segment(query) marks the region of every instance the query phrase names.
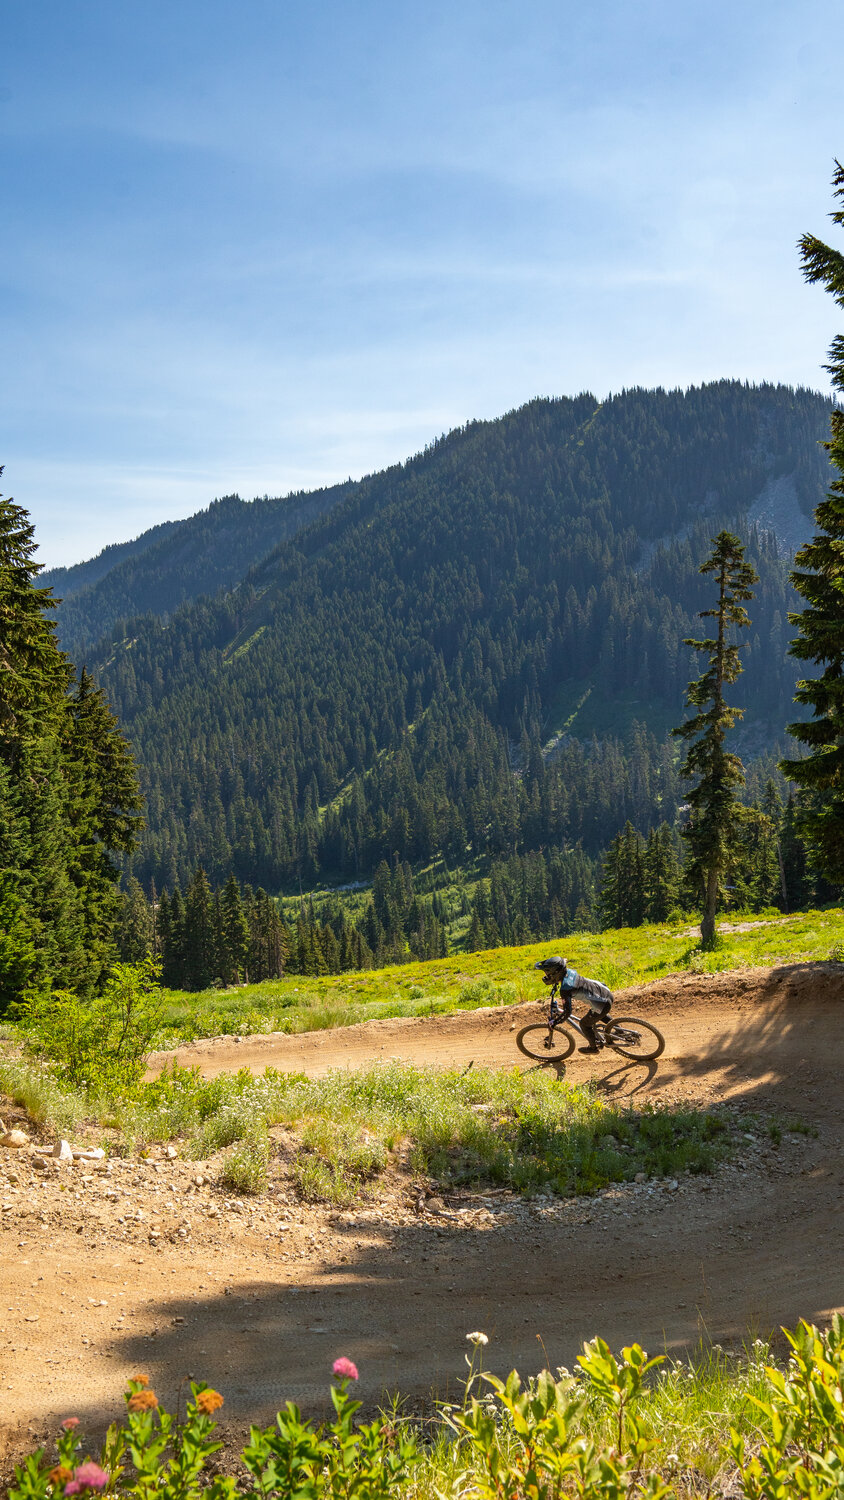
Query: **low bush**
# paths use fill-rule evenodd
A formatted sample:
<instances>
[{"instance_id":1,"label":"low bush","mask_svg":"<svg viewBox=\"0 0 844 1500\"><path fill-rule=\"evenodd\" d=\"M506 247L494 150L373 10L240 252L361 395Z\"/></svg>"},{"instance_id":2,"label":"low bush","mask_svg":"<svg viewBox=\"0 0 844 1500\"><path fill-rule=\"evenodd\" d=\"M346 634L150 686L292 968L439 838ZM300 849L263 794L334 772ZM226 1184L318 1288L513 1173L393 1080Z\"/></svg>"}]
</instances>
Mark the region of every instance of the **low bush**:
<instances>
[{"instance_id":1,"label":"low bush","mask_svg":"<svg viewBox=\"0 0 844 1500\"><path fill-rule=\"evenodd\" d=\"M265 1125L243 1139L227 1153L220 1171L219 1180L221 1185L235 1192L245 1194L259 1194L266 1189L269 1158L269 1141Z\"/></svg>"},{"instance_id":2,"label":"low bush","mask_svg":"<svg viewBox=\"0 0 844 1500\"><path fill-rule=\"evenodd\" d=\"M784 1370L768 1363L765 1346L755 1344L748 1360L729 1370L722 1356L696 1367L650 1358L637 1343L615 1355L599 1337L583 1345L576 1372L547 1370L524 1382L514 1370L505 1381L475 1366L487 1340L481 1332L466 1335L474 1346L463 1404L440 1406L428 1426L429 1442L423 1446L410 1422L393 1411L356 1427L360 1405L349 1392L359 1373L349 1358L334 1362L333 1419L315 1426L290 1402L267 1430L253 1427L239 1458L245 1477L209 1476L206 1461L220 1450L213 1415L224 1404L222 1395L194 1381L182 1422L161 1409L145 1375L129 1380L125 1420L109 1428L98 1462L86 1454L73 1417L63 1422L55 1462L40 1448L17 1467L8 1500L42 1500L79 1494L194 1500L418 1500L430 1496L440 1500L558 1500L572 1495L584 1500L684 1500L705 1494L743 1500L839 1500L844 1492L844 1320L837 1315L826 1333L804 1322L788 1338L791 1356Z\"/></svg>"},{"instance_id":3,"label":"low bush","mask_svg":"<svg viewBox=\"0 0 844 1500\"><path fill-rule=\"evenodd\" d=\"M158 968L150 959L136 965L115 965L101 994L85 998L68 991L32 994L17 1006L13 1016L21 1029L27 1051L48 1061L55 1075L75 1087L85 1089L90 1096L112 1099L134 1093L144 1075L152 1042L160 1027L163 1001Z\"/></svg>"}]
</instances>

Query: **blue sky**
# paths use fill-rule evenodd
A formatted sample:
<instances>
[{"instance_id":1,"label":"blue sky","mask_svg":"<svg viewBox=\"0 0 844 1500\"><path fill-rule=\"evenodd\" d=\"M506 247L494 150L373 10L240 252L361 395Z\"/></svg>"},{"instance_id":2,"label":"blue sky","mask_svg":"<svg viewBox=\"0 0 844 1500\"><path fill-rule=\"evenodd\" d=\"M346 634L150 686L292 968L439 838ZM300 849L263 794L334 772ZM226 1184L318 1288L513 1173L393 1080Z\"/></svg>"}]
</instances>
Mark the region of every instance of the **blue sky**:
<instances>
[{"instance_id":1,"label":"blue sky","mask_svg":"<svg viewBox=\"0 0 844 1500\"><path fill-rule=\"evenodd\" d=\"M0 17L0 455L4 489L31 510L45 563L72 563L162 520L189 514L223 493L280 494L381 468L470 417L493 417L535 396L734 377L827 386L821 363L836 327L832 299L802 283L794 241L806 228L827 235L833 157L843 155L841 0L593 0L583 3L361 0L5 0Z\"/></svg>"}]
</instances>

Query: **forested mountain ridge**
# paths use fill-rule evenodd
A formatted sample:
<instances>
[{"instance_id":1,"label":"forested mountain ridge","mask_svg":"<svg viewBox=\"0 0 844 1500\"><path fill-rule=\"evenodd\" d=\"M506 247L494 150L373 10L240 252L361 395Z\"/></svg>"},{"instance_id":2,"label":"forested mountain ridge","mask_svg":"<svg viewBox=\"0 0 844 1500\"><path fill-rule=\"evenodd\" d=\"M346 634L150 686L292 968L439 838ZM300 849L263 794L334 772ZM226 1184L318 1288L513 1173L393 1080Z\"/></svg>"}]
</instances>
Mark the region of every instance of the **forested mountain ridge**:
<instances>
[{"instance_id":1,"label":"forested mountain ridge","mask_svg":"<svg viewBox=\"0 0 844 1500\"><path fill-rule=\"evenodd\" d=\"M239 584L249 569L270 551L345 498L352 486L347 483L320 490L246 502L237 495L226 496L184 521L162 523L134 541L107 548L94 559L67 569L44 570L43 581L61 601L55 616L61 645L75 660L85 659L96 642L119 622L143 613L164 616L179 605Z\"/></svg>"},{"instance_id":2,"label":"forested mountain ridge","mask_svg":"<svg viewBox=\"0 0 844 1500\"><path fill-rule=\"evenodd\" d=\"M233 871L272 890L327 874L364 875L394 855L416 862L578 843L597 854L629 816L642 830L673 818L679 795L673 749L664 740L665 723L679 721L689 664L682 637L696 633L695 613L709 601L698 568L713 533L726 524L747 536L749 556L760 573L743 676L736 695L760 741L778 736L792 711L794 667L788 658L789 570L770 537L746 526L753 505L784 479L811 531L810 513L826 487L829 401L809 391L723 382L684 392L632 390L601 404L592 397L535 402L495 422L469 424L408 462L350 487L346 499L262 560L232 592L182 606L168 620L140 619L99 648L97 672L136 749L148 798L148 827L134 873L170 883L202 862L216 881ZM624 700L627 725L591 744L576 717L586 697L592 714ZM550 736L560 730L553 759L542 752Z\"/></svg>"}]
</instances>

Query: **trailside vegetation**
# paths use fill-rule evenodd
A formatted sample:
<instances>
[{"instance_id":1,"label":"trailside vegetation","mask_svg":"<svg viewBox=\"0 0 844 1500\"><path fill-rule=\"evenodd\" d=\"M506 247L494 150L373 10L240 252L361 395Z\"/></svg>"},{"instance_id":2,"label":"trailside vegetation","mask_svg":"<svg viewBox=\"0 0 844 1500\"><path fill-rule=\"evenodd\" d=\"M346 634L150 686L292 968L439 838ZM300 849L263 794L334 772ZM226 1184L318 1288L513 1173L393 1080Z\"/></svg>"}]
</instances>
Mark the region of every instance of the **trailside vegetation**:
<instances>
[{"instance_id":1,"label":"trailside vegetation","mask_svg":"<svg viewBox=\"0 0 844 1500\"><path fill-rule=\"evenodd\" d=\"M788 725L789 733L806 747L806 756L783 761L783 770L800 788L799 821L810 850L811 861L830 881L844 882L844 412L839 406L830 413L831 439L826 445L837 472L827 495L815 510L816 534L796 555L792 582L807 606L788 615L798 632L789 649L793 657L821 668L820 675L797 682L795 700L811 710L812 718ZM809 282L822 282L840 307L844 307L844 255L808 234L800 242L804 274ZM837 389L844 392L844 336L838 334L830 347L828 370ZM835 198L844 201L844 167L837 162L833 182ZM844 225L844 210L836 209L831 216L835 225Z\"/></svg>"},{"instance_id":2,"label":"trailside vegetation","mask_svg":"<svg viewBox=\"0 0 844 1500\"><path fill-rule=\"evenodd\" d=\"M54 986L86 994L99 988L115 956L113 929L119 907L117 859L133 849L141 823L141 803L133 760L102 693L84 670L77 681L73 667L56 643L51 591L36 586L40 565L34 561L33 528L24 509L9 498L0 497L0 1014L26 992L43 992Z\"/></svg>"},{"instance_id":3,"label":"trailside vegetation","mask_svg":"<svg viewBox=\"0 0 844 1500\"><path fill-rule=\"evenodd\" d=\"M689 875L702 894L701 937L705 946L715 938L715 920L720 887L737 824L738 801L735 790L745 782L744 769L738 756L726 750L725 737L744 711L726 703L724 689L737 681L742 669L738 646L728 640L729 629L748 629L751 622L742 604L751 598L757 575L744 556L745 549L737 537L723 530L713 540L713 551L699 569L702 574L715 574L718 586L717 607L700 610L700 618L717 620L716 636L684 641L697 652L710 655L707 670L688 686L686 704L698 712L673 732L689 743L680 774L696 782L688 794L689 815L682 831L690 849Z\"/></svg>"},{"instance_id":4,"label":"trailside vegetation","mask_svg":"<svg viewBox=\"0 0 844 1500\"><path fill-rule=\"evenodd\" d=\"M545 1369L523 1382L515 1369L503 1380L483 1367L488 1335L480 1330L466 1332L468 1376L460 1403L440 1403L425 1423L425 1442L399 1400L369 1423L357 1421L362 1406L351 1393L362 1372L345 1354L333 1361L332 1415L316 1425L289 1401L269 1428L252 1427L245 1448L225 1455L214 1416L226 1404L224 1395L191 1377L183 1417L164 1410L146 1374L133 1375L126 1384L124 1417L109 1427L97 1461L92 1459L76 1417L64 1421L55 1453L36 1449L16 1469L9 1500L46 1500L58 1494L94 1493L166 1500L255 1500L294 1494L302 1500L399 1500L430 1493L443 1499L516 1500L523 1495L608 1500L637 1496L658 1500L686 1500L702 1494L748 1500L777 1500L796 1494L808 1500L830 1500L841 1493L844 1420L840 1395L844 1372L844 1320L836 1313L825 1331L803 1320L787 1337L788 1364L778 1365L760 1339L733 1362L715 1348L696 1362L649 1356L637 1342L615 1354L600 1336L583 1343L574 1371ZM236 1465L237 1477L218 1472Z\"/></svg>"}]
</instances>

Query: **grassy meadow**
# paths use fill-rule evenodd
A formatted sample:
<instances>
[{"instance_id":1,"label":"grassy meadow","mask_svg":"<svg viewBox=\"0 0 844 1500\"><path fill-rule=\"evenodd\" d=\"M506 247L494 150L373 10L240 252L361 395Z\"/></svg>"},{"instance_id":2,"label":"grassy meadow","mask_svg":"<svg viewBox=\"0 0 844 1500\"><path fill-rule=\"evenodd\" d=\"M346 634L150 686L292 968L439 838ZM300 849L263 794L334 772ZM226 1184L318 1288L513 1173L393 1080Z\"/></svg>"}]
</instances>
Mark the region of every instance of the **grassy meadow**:
<instances>
[{"instance_id":1,"label":"grassy meadow","mask_svg":"<svg viewBox=\"0 0 844 1500\"><path fill-rule=\"evenodd\" d=\"M580 971L617 989L682 972L717 972L749 966L844 957L844 910L830 909L790 915L733 917L724 926L718 948L702 954L697 929L689 925L651 925L593 933L576 933L560 939L338 975L294 976L233 989L196 992L167 991L158 1042L163 1048L203 1036L277 1031L296 1033L348 1025L376 1018L440 1014L483 1006L506 1005L540 997L544 992L538 975L530 971L537 959L559 951ZM727 930L746 923L747 931Z\"/></svg>"}]
</instances>

